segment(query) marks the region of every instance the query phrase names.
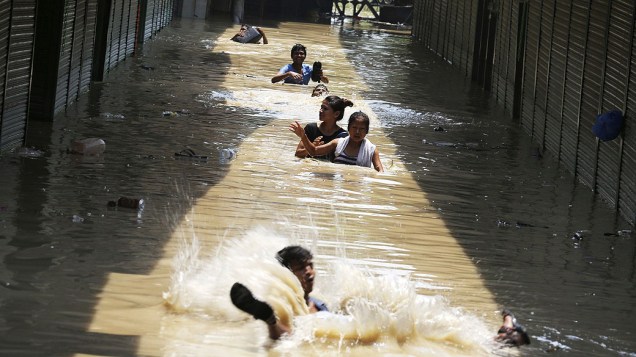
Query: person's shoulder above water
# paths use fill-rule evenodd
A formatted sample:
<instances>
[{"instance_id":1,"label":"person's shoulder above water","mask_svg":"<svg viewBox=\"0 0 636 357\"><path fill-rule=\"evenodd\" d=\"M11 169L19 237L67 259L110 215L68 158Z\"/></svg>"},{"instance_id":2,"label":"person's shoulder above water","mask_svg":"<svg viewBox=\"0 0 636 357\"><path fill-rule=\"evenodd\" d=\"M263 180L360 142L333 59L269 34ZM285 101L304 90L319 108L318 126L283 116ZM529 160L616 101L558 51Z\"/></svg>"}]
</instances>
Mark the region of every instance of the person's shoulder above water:
<instances>
[{"instance_id":1,"label":"person's shoulder above water","mask_svg":"<svg viewBox=\"0 0 636 357\"><path fill-rule=\"evenodd\" d=\"M233 41L243 43L258 43L262 39L264 44L268 44L268 41L264 31L261 28L252 26L245 24L243 24L240 29L238 33L234 35L231 39Z\"/></svg>"}]
</instances>

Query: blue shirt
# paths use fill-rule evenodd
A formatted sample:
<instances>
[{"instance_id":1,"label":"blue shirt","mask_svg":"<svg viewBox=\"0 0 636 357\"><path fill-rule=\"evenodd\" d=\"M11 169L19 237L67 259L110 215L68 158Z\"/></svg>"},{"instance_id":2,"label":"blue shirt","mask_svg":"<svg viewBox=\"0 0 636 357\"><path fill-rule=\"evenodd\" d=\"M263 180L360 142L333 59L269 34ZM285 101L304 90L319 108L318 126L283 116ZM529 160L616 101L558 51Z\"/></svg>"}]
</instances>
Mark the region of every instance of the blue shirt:
<instances>
[{"instance_id":1,"label":"blue shirt","mask_svg":"<svg viewBox=\"0 0 636 357\"><path fill-rule=\"evenodd\" d=\"M302 66L302 83L296 80L292 77L288 77L284 79L284 83L297 84L301 84L306 85L309 83L312 73L312 67L308 65L303 63ZM280 69L278 73L281 74L291 71L296 72L292 64L287 64Z\"/></svg>"},{"instance_id":2,"label":"blue shirt","mask_svg":"<svg viewBox=\"0 0 636 357\"><path fill-rule=\"evenodd\" d=\"M309 297L309 301L313 302L315 306L318 311L329 311L325 303L318 299L311 297Z\"/></svg>"}]
</instances>

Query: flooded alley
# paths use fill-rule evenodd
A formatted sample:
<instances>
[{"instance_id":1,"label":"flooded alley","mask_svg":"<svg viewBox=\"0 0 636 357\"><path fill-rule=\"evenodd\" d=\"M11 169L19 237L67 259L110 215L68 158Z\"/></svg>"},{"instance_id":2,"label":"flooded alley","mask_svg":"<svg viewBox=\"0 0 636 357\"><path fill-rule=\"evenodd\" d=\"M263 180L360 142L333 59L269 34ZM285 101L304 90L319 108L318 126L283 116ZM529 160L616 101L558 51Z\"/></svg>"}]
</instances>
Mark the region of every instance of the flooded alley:
<instances>
[{"instance_id":1,"label":"flooded alley","mask_svg":"<svg viewBox=\"0 0 636 357\"><path fill-rule=\"evenodd\" d=\"M125 60L53 122L30 124L28 147L0 156L0 355L111 356L370 356L374 355L413 356L537 355L550 352L580 356L636 356L635 299L636 252L632 227L535 147L520 125L499 110L487 93L424 48L411 42L409 29L346 19L324 24L288 22L262 25L270 44L240 44L229 40L239 28L223 18L205 20L176 19L145 45L140 54ZM294 119L304 124L317 121L322 98L311 97L312 86L272 84L270 78L290 60L290 48L298 42L308 47L306 63L322 62L330 93L353 101L340 124L344 127L350 114L361 109L371 117L370 140L379 148L385 172L293 157L299 139L287 128ZM261 297L271 299L277 311L290 311L294 306L274 292L291 291L299 284L274 259L275 252L292 243L312 249L317 276L314 294L326 302L335 316L298 316L293 335L275 343L268 342L266 326L234 308L227 294L233 282L242 281ZM491 341L500 325L502 308L510 308L531 335L532 345L502 350ZM77 155L69 151L73 139L101 137L107 145L102 156ZM121 197L144 199L139 209L108 206Z\"/></svg>"}]
</instances>

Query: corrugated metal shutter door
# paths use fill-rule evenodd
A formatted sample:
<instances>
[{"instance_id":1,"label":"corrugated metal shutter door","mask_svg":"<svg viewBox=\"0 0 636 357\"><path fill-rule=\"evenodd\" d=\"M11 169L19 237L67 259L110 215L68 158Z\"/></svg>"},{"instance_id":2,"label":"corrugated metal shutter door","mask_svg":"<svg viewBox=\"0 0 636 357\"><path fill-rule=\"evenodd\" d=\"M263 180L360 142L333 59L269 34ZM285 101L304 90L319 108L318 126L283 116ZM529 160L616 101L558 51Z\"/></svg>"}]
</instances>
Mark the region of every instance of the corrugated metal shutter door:
<instances>
[{"instance_id":1,"label":"corrugated metal shutter door","mask_svg":"<svg viewBox=\"0 0 636 357\"><path fill-rule=\"evenodd\" d=\"M144 41L152 37L154 34L153 19L155 8L154 0L147 0L146 7L145 31L144 34Z\"/></svg>"},{"instance_id":2,"label":"corrugated metal shutter door","mask_svg":"<svg viewBox=\"0 0 636 357\"><path fill-rule=\"evenodd\" d=\"M82 60L79 84L79 92L82 93L88 90L90 85L95 38L95 34L97 10L97 6L98 0L87 0L85 20L85 27Z\"/></svg>"},{"instance_id":3,"label":"corrugated metal shutter door","mask_svg":"<svg viewBox=\"0 0 636 357\"><path fill-rule=\"evenodd\" d=\"M542 7L541 24L537 62L536 87L535 91L533 136L545 149L546 135L545 131L546 127L546 108L548 92L548 83L550 66L552 42L552 37L554 17L554 0L545 0Z\"/></svg>"},{"instance_id":4,"label":"corrugated metal shutter door","mask_svg":"<svg viewBox=\"0 0 636 357\"><path fill-rule=\"evenodd\" d=\"M626 138L623 143L623 162L621 174L621 194L619 198L619 205L627 218L636 223L636 121L636 30L632 29L632 44L630 58L629 84L625 115L627 119L625 123L624 133ZM635 14L632 21L636 20Z\"/></svg>"},{"instance_id":5,"label":"corrugated metal shutter door","mask_svg":"<svg viewBox=\"0 0 636 357\"><path fill-rule=\"evenodd\" d=\"M601 83L605 57L605 36L608 14L608 0L599 0L591 3L585 66L584 71L583 91L580 116L581 128L579 136L577 175L583 183L591 187L595 187L596 147L595 143L596 139L591 130L596 115L599 109L599 94L601 90Z\"/></svg>"},{"instance_id":6,"label":"corrugated metal shutter door","mask_svg":"<svg viewBox=\"0 0 636 357\"><path fill-rule=\"evenodd\" d=\"M122 16L122 5L124 0L113 0L111 9L110 30L109 28L110 38L108 44L110 56L109 57L109 61L107 66L108 70L112 69L118 64L120 56L120 43Z\"/></svg>"},{"instance_id":7,"label":"corrugated metal shutter door","mask_svg":"<svg viewBox=\"0 0 636 357\"><path fill-rule=\"evenodd\" d=\"M138 0L130 0L130 8L129 12L130 12L128 20L128 34L127 45L126 52L128 56L134 54L136 46L137 24L138 9L139 5Z\"/></svg>"},{"instance_id":8,"label":"corrugated metal shutter door","mask_svg":"<svg viewBox=\"0 0 636 357\"><path fill-rule=\"evenodd\" d=\"M11 5L9 0L2 0L0 3L0 113L4 107L4 95L6 82L5 81L6 77L9 41L9 33L11 17ZM3 129L4 118L0 116L0 153L5 147L3 144L4 140Z\"/></svg>"},{"instance_id":9,"label":"corrugated metal shutter door","mask_svg":"<svg viewBox=\"0 0 636 357\"><path fill-rule=\"evenodd\" d=\"M495 9L496 12L489 16L496 17L498 16L495 38L497 39L494 42L495 46L492 73L491 92L498 104L502 104L502 100L505 96L505 82L502 76L505 71L505 58L507 55L505 48L507 45L509 38L507 30L509 24L505 8L508 4L508 2L501 2L500 9Z\"/></svg>"},{"instance_id":10,"label":"corrugated metal shutter door","mask_svg":"<svg viewBox=\"0 0 636 357\"><path fill-rule=\"evenodd\" d=\"M440 29L440 22L441 0L439 1L435 0L433 4L432 15L431 14L432 19L430 32L431 34L430 47L434 52L438 54L440 53L439 44L439 38L441 30Z\"/></svg>"},{"instance_id":11,"label":"corrugated metal shutter door","mask_svg":"<svg viewBox=\"0 0 636 357\"><path fill-rule=\"evenodd\" d=\"M607 59L603 90L602 112L614 109L624 110L625 102L624 94L627 89L626 77L628 70L631 40L632 15L633 1L621 0L612 0L611 7L608 36ZM601 143L599 147L597 175L598 189L599 194L609 202L616 204L618 199L621 139Z\"/></svg>"},{"instance_id":12,"label":"corrugated metal shutter door","mask_svg":"<svg viewBox=\"0 0 636 357\"><path fill-rule=\"evenodd\" d=\"M54 109L54 115L65 109L68 96L68 81L70 70L70 64L73 47L73 43L75 12L75 0L66 0L64 3L64 13L60 43L60 50L56 91Z\"/></svg>"},{"instance_id":13,"label":"corrugated metal shutter door","mask_svg":"<svg viewBox=\"0 0 636 357\"><path fill-rule=\"evenodd\" d=\"M536 79L536 71L540 31L541 17L541 11L542 3L536 2L529 2L528 18L527 41L524 63L524 77L522 101L521 120L522 126L530 133L532 133L534 120L534 110Z\"/></svg>"},{"instance_id":14,"label":"corrugated metal shutter door","mask_svg":"<svg viewBox=\"0 0 636 357\"><path fill-rule=\"evenodd\" d=\"M570 2L556 1L554 14L551 51L551 60L549 68L548 85L548 94L546 100L546 134L545 146L551 153L560 153L562 121L563 96L563 92L565 77L565 70L567 58L567 45L569 29L570 15Z\"/></svg>"},{"instance_id":15,"label":"corrugated metal shutter door","mask_svg":"<svg viewBox=\"0 0 636 357\"><path fill-rule=\"evenodd\" d=\"M6 64L5 71L0 74L5 75L2 108L2 126L0 130L0 148L8 148L21 145L24 139L30 87L34 37L35 33L35 0L13 0L10 20L8 48L6 52ZM7 3L1 7L6 10Z\"/></svg>"},{"instance_id":16,"label":"corrugated metal shutter door","mask_svg":"<svg viewBox=\"0 0 636 357\"><path fill-rule=\"evenodd\" d=\"M84 41L85 30L86 0L76 0L75 17L74 33L72 41L72 50L70 64L70 71L68 81L68 93L66 103L67 106L76 100L79 94L79 84Z\"/></svg>"},{"instance_id":17,"label":"corrugated metal shutter door","mask_svg":"<svg viewBox=\"0 0 636 357\"><path fill-rule=\"evenodd\" d=\"M571 8L570 23L570 32L567 51L567 56L565 86L563 106L563 116L560 161L570 173L576 173L578 142L580 129L579 124L579 118L581 102L582 88L582 78L585 59L585 50L587 39L587 32L589 16L589 2L574 1Z\"/></svg>"},{"instance_id":18,"label":"corrugated metal shutter door","mask_svg":"<svg viewBox=\"0 0 636 357\"><path fill-rule=\"evenodd\" d=\"M507 59L505 79L505 89L506 87L504 102L504 106L511 115L514 104L514 95L516 67L516 58L517 41L519 36L518 29L519 5L515 2L510 2L510 11L508 16L510 24L508 33L509 39L507 50L508 55Z\"/></svg>"}]
</instances>

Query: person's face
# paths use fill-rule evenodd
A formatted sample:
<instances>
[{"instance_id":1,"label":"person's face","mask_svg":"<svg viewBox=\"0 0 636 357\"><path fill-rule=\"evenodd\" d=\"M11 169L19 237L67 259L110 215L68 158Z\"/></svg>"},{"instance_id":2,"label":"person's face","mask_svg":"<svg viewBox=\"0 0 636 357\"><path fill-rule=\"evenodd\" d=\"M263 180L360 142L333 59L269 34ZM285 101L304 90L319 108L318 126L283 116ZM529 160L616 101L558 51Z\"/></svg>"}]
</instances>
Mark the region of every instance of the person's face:
<instances>
[{"instance_id":1,"label":"person's face","mask_svg":"<svg viewBox=\"0 0 636 357\"><path fill-rule=\"evenodd\" d=\"M306 55L305 51L301 50L297 50L293 52L291 57L294 63L300 63L302 64L304 62Z\"/></svg>"},{"instance_id":2,"label":"person's face","mask_svg":"<svg viewBox=\"0 0 636 357\"><path fill-rule=\"evenodd\" d=\"M313 289L313 285L315 274L312 258L303 262L294 262L290 264L290 269L294 275L298 278L305 293L307 296Z\"/></svg>"},{"instance_id":3,"label":"person's face","mask_svg":"<svg viewBox=\"0 0 636 357\"><path fill-rule=\"evenodd\" d=\"M320 110L319 113L319 120L322 121L336 121L337 116L339 112L333 110L326 100L323 100L321 104Z\"/></svg>"},{"instance_id":4,"label":"person's face","mask_svg":"<svg viewBox=\"0 0 636 357\"><path fill-rule=\"evenodd\" d=\"M349 125L348 129L351 140L358 141L362 141L365 137L367 134L367 128L365 123L363 119L358 117Z\"/></svg>"},{"instance_id":5,"label":"person's face","mask_svg":"<svg viewBox=\"0 0 636 357\"><path fill-rule=\"evenodd\" d=\"M321 96L328 93L328 92L325 88L321 87L315 87L312 93L312 97Z\"/></svg>"}]
</instances>

